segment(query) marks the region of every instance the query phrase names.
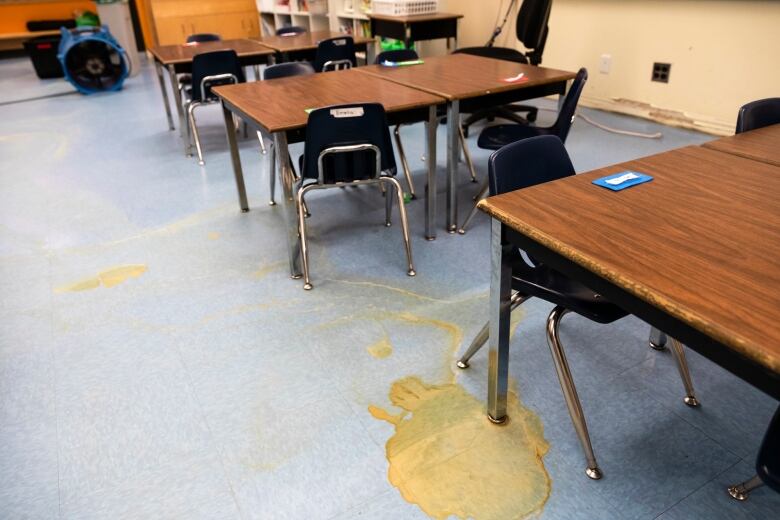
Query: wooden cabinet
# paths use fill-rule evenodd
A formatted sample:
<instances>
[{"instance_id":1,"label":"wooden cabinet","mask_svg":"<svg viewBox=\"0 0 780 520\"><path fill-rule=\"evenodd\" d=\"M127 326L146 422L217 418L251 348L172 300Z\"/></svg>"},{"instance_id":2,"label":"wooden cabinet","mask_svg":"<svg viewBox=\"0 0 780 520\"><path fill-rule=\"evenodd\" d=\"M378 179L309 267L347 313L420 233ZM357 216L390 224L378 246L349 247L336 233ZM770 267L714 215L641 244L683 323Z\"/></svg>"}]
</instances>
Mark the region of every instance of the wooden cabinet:
<instances>
[{"instance_id":1,"label":"wooden cabinet","mask_svg":"<svg viewBox=\"0 0 780 520\"><path fill-rule=\"evenodd\" d=\"M196 33L217 33L224 39L251 38L260 36L259 18L254 0L151 0L151 11L155 27L157 44L162 45L180 44L185 42L188 35Z\"/></svg>"}]
</instances>

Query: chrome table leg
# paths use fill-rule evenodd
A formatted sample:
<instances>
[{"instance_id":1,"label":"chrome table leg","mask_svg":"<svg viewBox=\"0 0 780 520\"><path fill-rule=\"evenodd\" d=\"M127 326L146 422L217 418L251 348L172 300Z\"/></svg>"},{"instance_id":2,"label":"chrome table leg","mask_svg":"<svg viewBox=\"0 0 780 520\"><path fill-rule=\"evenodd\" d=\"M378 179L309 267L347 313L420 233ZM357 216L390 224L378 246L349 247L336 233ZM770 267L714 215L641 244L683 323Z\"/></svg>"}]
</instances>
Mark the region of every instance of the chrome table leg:
<instances>
[{"instance_id":1,"label":"chrome table leg","mask_svg":"<svg viewBox=\"0 0 780 520\"><path fill-rule=\"evenodd\" d=\"M686 394L684 398L684 403L689 406L694 407L699 407L699 402L695 396L693 385L686 358L683 345L676 338L671 338L671 349L677 365L681 378L683 382Z\"/></svg>"},{"instance_id":2,"label":"chrome table leg","mask_svg":"<svg viewBox=\"0 0 780 520\"><path fill-rule=\"evenodd\" d=\"M491 225L491 276L489 310L490 327L489 332L488 404L487 408L488 418L495 423L503 423L506 419L508 375L509 338L511 314L511 279L512 271L509 253L511 246L504 242L503 226L500 221L493 219Z\"/></svg>"},{"instance_id":3,"label":"chrome table leg","mask_svg":"<svg viewBox=\"0 0 780 520\"><path fill-rule=\"evenodd\" d=\"M437 163L436 158L436 134L438 122L436 106L430 106L428 120L426 123L427 163L426 221L426 227L425 236L428 241L435 240L436 236L435 222L436 214L437 187L436 178L436 167Z\"/></svg>"},{"instance_id":4,"label":"chrome table leg","mask_svg":"<svg viewBox=\"0 0 780 520\"><path fill-rule=\"evenodd\" d=\"M171 131L175 130L167 89L165 83L163 71L161 64L155 60L155 67L159 82L162 94L163 102L166 113L169 129Z\"/></svg>"},{"instance_id":5,"label":"chrome table leg","mask_svg":"<svg viewBox=\"0 0 780 520\"><path fill-rule=\"evenodd\" d=\"M285 222L290 274L293 279L299 279L302 275L300 264L300 246L296 197L297 197L295 185L296 181L295 174L290 165L289 152L286 133L282 131L273 134L274 144L274 152L276 156L277 167L283 190L283 213ZM302 200L301 204L302 208L304 204Z\"/></svg>"},{"instance_id":6,"label":"chrome table leg","mask_svg":"<svg viewBox=\"0 0 780 520\"><path fill-rule=\"evenodd\" d=\"M248 212L249 208L240 157L234 127L233 114L223 103L222 107L226 132L231 158L233 170L238 192L240 207L242 212Z\"/></svg>"},{"instance_id":7,"label":"chrome table leg","mask_svg":"<svg viewBox=\"0 0 780 520\"><path fill-rule=\"evenodd\" d=\"M660 351L665 350L667 342L667 335L658 329L654 327L651 330L649 341L649 345L652 349Z\"/></svg>"},{"instance_id":8,"label":"chrome table leg","mask_svg":"<svg viewBox=\"0 0 780 520\"><path fill-rule=\"evenodd\" d=\"M173 65L169 65L168 69L171 86L176 107L178 113L180 129L180 136L184 138L184 124L185 116L182 101L181 92L179 88L178 79Z\"/></svg>"},{"instance_id":9,"label":"chrome table leg","mask_svg":"<svg viewBox=\"0 0 780 520\"><path fill-rule=\"evenodd\" d=\"M455 233L457 226L457 175L459 152L459 130L460 125L459 100L454 100L449 103L447 113L447 213L446 228L448 233Z\"/></svg>"}]
</instances>

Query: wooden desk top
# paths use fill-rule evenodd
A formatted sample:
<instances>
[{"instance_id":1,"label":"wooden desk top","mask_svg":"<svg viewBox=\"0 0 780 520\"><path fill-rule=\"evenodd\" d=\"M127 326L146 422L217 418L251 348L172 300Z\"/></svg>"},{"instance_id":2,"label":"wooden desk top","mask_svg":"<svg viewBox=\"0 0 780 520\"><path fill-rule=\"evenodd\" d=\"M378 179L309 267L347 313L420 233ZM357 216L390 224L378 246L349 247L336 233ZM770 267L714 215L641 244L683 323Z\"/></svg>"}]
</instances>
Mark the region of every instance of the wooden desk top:
<instances>
[{"instance_id":1,"label":"wooden desk top","mask_svg":"<svg viewBox=\"0 0 780 520\"><path fill-rule=\"evenodd\" d=\"M733 350L776 373L780 373L780 196L780 168L698 147L688 147L490 198L480 203L479 207L506 225ZM655 180L616 193L591 184L591 180L629 169L651 174Z\"/></svg>"},{"instance_id":2,"label":"wooden desk top","mask_svg":"<svg viewBox=\"0 0 780 520\"><path fill-rule=\"evenodd\" d=\"M154 47L150 51L157 60L164 65L187 63L191 62L194 56L201 53L229 49L235 50L239 57L265 55L273 55L274 51L258 42L247 39L237 39L233 40L225 40L213 42L205 42L194 44L172 45Z\"/></svg>"},{"instance_id":3,"label":"wooden desk top","mask_svg":"<svg viewBox=\"0 0 780 520\"><path fill-rule=\"evenodd\" d=\"M365 102L377 102L382 104L387 112L399 111L425 107L445 103L442 98L414 89L383 80L351 69L304 76L293 77L217 87L213 91L227 103L255 121L270 132L284 131L305 127L308 118L307 109L323 107L332 105Z\"/></svg>"},{"instance_id":4,"label":"wooden desk top","mask_svg":"<svg viewBox=\"0 0 780 520\"><path fill-rule=\"evenodd\" d=\"M417 15L396 16L388 15L367 13L367 16L372 19L391 21L407 24L418 22L426 22L444 20L459 19L465 16L461 14L445 13L436 13Z\"/></svg>"},{"instance_id":5,"label":"wooden desk top","mask_svg":"<svg viewBox=\"0 0 780 520\"><path fill-rule=\"evenodd\" d=\"M576 73L542 67L520 64L503 60L498 60L465 54L452 54L443 56L424 58L424 64L399 67L386 67L379 65L372 65L356 69L362 73L371 75L438 95L450 100L464 99L518 89L565 81L575 78ZM528 80L521 82L507 82L503 79L516 77L520 73L524 73Z\"/></svg>"},{"instance_id":6,"label":"wooden desk top","mask_svg":"<svg viewBox=\"0 0 780 520\"><path fill-rule=\"evenodd\" d=\"M346 36L352 36L356 45L362 45L374 42L374 38L353 35L349 35L335 31L324 30L304 33L292 36L279 36L273 35L255 39L260 43L278 52L289 52L315 50L321 41L331 38Z\"/></svg>"},{"instance_id":7,"label":"wooden desk top","mask_svg":"<svg viewBox=\"0 0 780 520\"><path fill-rule=\"evenodd\" d=\"M704 147L766 163L780 166L780 123L771 126L704 143Z\"/></svg>"}]
</instances>

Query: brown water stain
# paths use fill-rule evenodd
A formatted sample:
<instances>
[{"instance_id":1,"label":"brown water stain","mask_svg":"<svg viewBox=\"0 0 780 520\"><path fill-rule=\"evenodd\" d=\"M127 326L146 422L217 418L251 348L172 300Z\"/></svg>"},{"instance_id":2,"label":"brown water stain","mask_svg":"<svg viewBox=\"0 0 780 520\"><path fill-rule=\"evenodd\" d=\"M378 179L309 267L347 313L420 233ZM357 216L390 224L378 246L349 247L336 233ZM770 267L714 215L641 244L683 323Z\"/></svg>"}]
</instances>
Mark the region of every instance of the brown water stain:
<instances>
[{"instance_id":1,"label":"brown water stain","mask_svg":"<svg viewBox=\"0 0 780 520\"><path fill-rule=\"evenodd\" d=\"M391 343L389 337L386 336L381 339L367 348L368 353L375 358L380 359L384 359L392 355L393 351L393 348Z\"/></svg>"},{"instance_id":2,"label":"brown water stain","mask_svg":"<svg viewBox=\"0 0 780 520\"><path fill-rule=\"evenodd\" d=\"M121 284L131 278L138 278L146 272L148 266L141 264L132 264L128 265L119 266L102 271L93 277L82 280L66 286L59 287L54 291L58 293L69 292L77 292L95 289L102 285L107 288L111 288Z\"/></svg>"},{"instance_id":3,"label":"brown water stain","mask_svg":"<svg viewBox=\"0 0 780 520\"><path fill-rule=\"evenodd\" d=\"M438 520L445 520L450 517L479 520L508 520L525 518L541 511L550 494L551 483L542 460L549 447L543 436L543 428L538 416L522 406L516 394L510 393L508 401L509 422L503 426L495 426L487 420L482 403L457 384L428 385L416 377L408 377L393 384L390 393L391 402L405 411L396 416L374 405L368 408L372 416L395 425L395 433L386 443L386 455L389 462L388 478L407 501L418 505L426 514Z\"/></svg>"}]
</instances>

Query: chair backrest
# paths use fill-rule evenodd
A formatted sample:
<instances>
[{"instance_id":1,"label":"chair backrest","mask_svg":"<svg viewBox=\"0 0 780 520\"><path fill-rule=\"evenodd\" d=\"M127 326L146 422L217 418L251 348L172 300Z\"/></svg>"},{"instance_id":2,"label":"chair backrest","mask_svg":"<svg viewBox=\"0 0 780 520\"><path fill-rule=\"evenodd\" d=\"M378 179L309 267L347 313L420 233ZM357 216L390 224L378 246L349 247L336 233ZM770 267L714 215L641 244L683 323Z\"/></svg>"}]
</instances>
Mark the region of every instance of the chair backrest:
<instances>
[{"instance_id":1,"label":"chair backrest","mask_svg":"<svg viewBox=\"0 0 780 520\"><path fill-rule=\"evenodd\" d=\"M749 103L741 107L739 111L735 133L740 133L780 123L780 98L767 98Z\"/></svg>"},{"instance_id":2,"label":"chair backrest","mask_svg":"<svg viewBox=\"0 0 780 520\"><path fill-rule=\"evenodd\" d=\"M565 98L555 123L550 130L555 135L563 142L565 142L575 117L577 106L585 84L588 78L588 74L586 68L581 68L578 72Z\"/></svg>"},{"instance_id":3,"label":"chair backrest","mask_svg":"<svg viewBox=\"0 0 780 520\"><path fill-rule=\"evenodd\" d=\"M302 62L289 62L280 64L269 66L264 69L263 76L263 80L268 80L293 76L302 76L316 73L310 63Z\"/></svg>"},{"instance_id":4,"label":"chair backrest","mask_svg":"<svg viewBox=\"0 0 780 520\"><path fill-rule=\"evenodd\" d=\"M514 62L524 64L528 64L529 62L528 58L522 53L516 49L501 47L467 47L463 48L457 49L452 54L466 54Z\"/></svg>"},{"instance_id":5,"label":"chair backrest","mask_svg":"<svg viewBox=\"0 0 780 520\"><path fill-rule=\"evenodd\" d=\"M321 41L318 46L314 63L315 72L323 72L340 68L345 68L356 67L357 63L353 38L350 36L342 36Z\"/></svg>"},{"instance_id":6,"label":"chair backrest","mask_svg":"<svg viewBox=\"0 0 780 520\"><path fill-rule=\"evenodd\" d=\"M321 179L323 183L329 184L369 179L377 177L375 152L368 150L331 154L323 157L323 172L319 171L320 155L329 148L358 145L372 145L379 149L380 155L380 170L394 176L396 172L396 163L384 107L377 103L332 106L318 109L309 113L306 134L302 172L302 177L306 179Z\"/></svg>"},{"instance_id":7,"label":"chair backrest","mask_svg":"<svg viewBox=\"0 0 780 520\"><path fill-rule=\"evenodd\" d=\"M501 194L574 175L575 171L563 143L558 137L551 135L543 135L521 140L510 144L493 153L489 160L489 179L490 195L496 195Z\"/></svg>"},{"instance_id":8,"label":"chair backrest","mask_svg":"<svg viewBox=\"0 0 780 520\"><path fill-rule=\"evenodd\" d=\"M302 34L306 33L308 31L304 28L299 26L285 26L287 27L282 27L276 30L275 34L278 36L282 36Z\"/></svg>"},{"instance_id":9,"label":"chair backrest","mask_svg":"<svg viewBox=\"0 0 780 520\"><path fill-rule=\"evenodd\" d=\"M420 55L413 49L399 49L397 50L393 50L385 51L376 56L374 64L380 64L384 62L400 62L418 60Z\"/></svg>"},{"instance_id":10,"label":"chair backrest","mask_svg":"<svg viewBox=\"0 0 780 520\"><path fill-rule=\"evenodd\" d=\"M211 52L201 53L194 56L192 67L192 101L205 101L215 99L211 92L211 87L231 83L242 83L246 81L235 50L221 50ZM202 95L201 88L205 78L206 79L205 92L205 99ZM208 78L221 75L220 79L209 80Z\"/></svg>"},{"instance_id":11,"label":"chair backrest","mask_svg":"<svg viewBox=\"0 0 780 520\"><path fill-rule=\"evenodd\" d=\"M217 41L221 41L221 37L219 34L211 33L197 33L191 35L187 37L187 43L197 43Z\"/></svg>"},{"instance_id":12,"label":"chair backrest","mask_svg":"<svg viewBox=\"0 0 780 520\"><path fill-rule=\"evenodd\" d=\"M526 54L531 64L536 65L541 63L543 53L546 42L548 31L548 25L552 4L552 0L524 0L518 12L516 23L516 35L518 40L529 50Z\"/></svg>"}]
</instances>

